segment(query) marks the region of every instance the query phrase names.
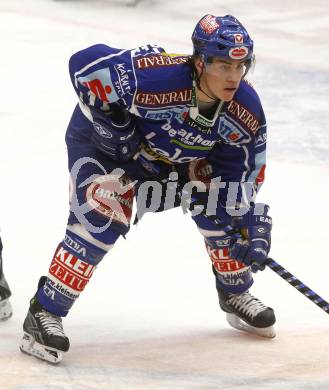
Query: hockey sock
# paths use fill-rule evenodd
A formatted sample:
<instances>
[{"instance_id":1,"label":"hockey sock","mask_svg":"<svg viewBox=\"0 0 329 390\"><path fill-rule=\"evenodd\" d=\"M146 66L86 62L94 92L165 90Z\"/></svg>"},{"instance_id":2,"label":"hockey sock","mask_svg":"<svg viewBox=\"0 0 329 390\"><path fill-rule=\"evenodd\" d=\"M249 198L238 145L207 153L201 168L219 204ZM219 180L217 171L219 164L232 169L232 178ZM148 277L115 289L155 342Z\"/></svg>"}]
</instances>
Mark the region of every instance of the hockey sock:
<instances>
[{"instance_id":1,"label":"hockey sock","mask_svg":"<svg viewBox=\"0 0 329 390\"><path fill-rule=\"evenodd\" d=\"M224 290L226 293L239 294L249 289L253 283L252 273L251 272L250 267L229 257L230 236L222 236L220 237L207 237L205 241L208 253L213 265L213 270L216 280L216 286L217 290Z\"/></svg>"},{"instance_id":2,"label":"hockey sock","mask_svg":"<svg viewBox=\"0 0 329 390\"><path fill-rule=\"evenodd\" d=\"M58 316L66 316L75 301L88 283L97 265L103 258L107 251L93 244L70 230L67 230L65 239L59 245L56 250L50 266L48 275L44 285L39 288L37 292L37 298L40 304L48 311Z\"/></svg>"}]
</instances>

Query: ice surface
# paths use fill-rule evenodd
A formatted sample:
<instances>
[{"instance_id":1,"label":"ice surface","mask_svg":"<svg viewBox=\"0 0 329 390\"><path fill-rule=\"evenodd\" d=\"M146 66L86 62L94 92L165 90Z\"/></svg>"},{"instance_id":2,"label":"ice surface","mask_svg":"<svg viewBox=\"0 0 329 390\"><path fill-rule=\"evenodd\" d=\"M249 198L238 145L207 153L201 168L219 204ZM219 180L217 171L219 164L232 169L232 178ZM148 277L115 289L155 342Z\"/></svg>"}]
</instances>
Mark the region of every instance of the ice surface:
<instances>
[{"instance_id":1,"label":"ice surface","mask_svg":"<svg viewBox=\"0 0 329 390\"><path fill-rule=\"evenodd\" d=\"M234 14L247 26L256 43L257 66L252 79L262 99L268 120L269 136L267 180L258 199L270 203L274 224L272 257L329 301L328 273L329 123L329 19L326 0L273 1L267 0L142 1L137 7L127 7L119 2L101 1L0 0L1 144L1 196L0 208L5 272L13 291L14 317L0 325L0 390L214 390L268 390L329 390L329 355L328 316L270 270L257 274L252 292L277 311L277 339L265 340L243 334L229 328L218 308L211 267L202 240L188 216L177 210L155 215L146 215L138 227L134 227L126 240L121 240L99 267L88 287L63 324L73 346L60 366L54 367L21 354L18 349L23 320L39 276L47 272L52 253L63 236L67 214L68 188L64 134L76 97L70 83L67 67L68 58L73 52L99 41L118 47L128 48L151 42L163 45L168 51L191 53L190 34L197 20L205 13Z\"/></svg>"}]
</instances>

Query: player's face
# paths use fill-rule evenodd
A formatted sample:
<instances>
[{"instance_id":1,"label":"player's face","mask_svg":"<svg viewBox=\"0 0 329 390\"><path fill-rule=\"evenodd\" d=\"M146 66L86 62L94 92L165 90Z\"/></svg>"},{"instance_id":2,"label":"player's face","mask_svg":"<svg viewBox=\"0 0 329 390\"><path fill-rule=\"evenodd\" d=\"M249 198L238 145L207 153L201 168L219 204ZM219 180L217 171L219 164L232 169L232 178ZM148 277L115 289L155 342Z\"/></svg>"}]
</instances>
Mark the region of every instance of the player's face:
<instances>
[{"instance_id":1,"label":"player's face","mask_svg":"<svg viewBox=\"0 0 329 390\"><path fill-rule=\"evenodd\" d=\"M200 82L201 88L208 95L226 102L232 100L237 89L246 70L245 62L240 60L228 60L214 57L211 63L204 63L201 59L197 67L198 71L200 70L199 76L201 74Z\"/></svg>"}]
</instances>

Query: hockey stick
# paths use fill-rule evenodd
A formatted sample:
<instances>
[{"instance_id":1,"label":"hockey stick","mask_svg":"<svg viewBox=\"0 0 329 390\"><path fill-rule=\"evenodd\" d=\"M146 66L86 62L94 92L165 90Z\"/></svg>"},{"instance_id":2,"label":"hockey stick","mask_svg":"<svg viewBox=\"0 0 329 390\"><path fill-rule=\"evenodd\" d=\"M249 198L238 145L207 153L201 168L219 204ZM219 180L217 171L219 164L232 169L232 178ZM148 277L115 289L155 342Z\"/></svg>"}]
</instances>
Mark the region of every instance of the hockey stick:
<instances>
[{"instance_id":1,"label":"hockey stick","mask_svg":"<svg viewBox=\"0 0 329 390\"><path fill-rule=\"evenodd\" d=\"M282 278L315 304L328 314L329 314L329 303L317 294L311 289L293 275L283 267L271 258L267 258L267 260L265 263L269 268ZM220 219L215 215L210 215L203 209L200 214L203 215L217 225L220 225L221 223ZM191 202L188 208L191 212L193 206L197 206L204 205L203 203ZM248 235L246 229L242 229L239 231L245 239ZM236 233L238 231L232 231Z\"/></svg>"},{"instance_id":2,"label":"hockey stick","mask_svg":"<svg viewBox=\"0 0 329 390\"><path fill-rule=\"evenodd\" d=\"M329 314L329 303L317 294L311 289L294 276L279 264L271 258L267 258L266 265L277 274L296 289L328 314Z\"/></svg>"}]
</instances>

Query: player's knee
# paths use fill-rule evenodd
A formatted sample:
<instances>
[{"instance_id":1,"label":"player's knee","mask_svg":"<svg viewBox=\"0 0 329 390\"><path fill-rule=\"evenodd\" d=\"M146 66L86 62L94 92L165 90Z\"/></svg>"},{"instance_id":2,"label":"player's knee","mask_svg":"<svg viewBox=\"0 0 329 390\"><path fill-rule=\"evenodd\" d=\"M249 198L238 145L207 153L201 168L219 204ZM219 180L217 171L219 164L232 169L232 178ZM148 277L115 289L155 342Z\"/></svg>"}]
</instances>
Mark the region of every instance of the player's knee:
<instances>
[{"instance_id":1,"label":"player's knee","mask_svg":"<svg viewBox=\"0 0 329 390\"><path fill-rule=\"evenodd\" d=\"M113 236L125 235L129 231L132 214L133 201L135 194L134 182L125 174L123 170L119 169L113 169L112 173L98 176L86 187L82 185L71 186L71 209L68 224L71 225L79 224L84 226L91 236L100 241L110 244ZM84 182L86 181L84 176Z\"/></svg>"},{"instance_id":2,"label":"player's knee","mask_svg":"<svg viewBox=\"0 0 329 390\"><path fill-rule=\"evenodd\" d=\"M121 234L119 231L110 228L102 232L97 233L89 232L83 224L77 223L72 224L67 225L66 237L64 241L67 239L74 238L80 242L84 242L86 247L90 247L94 246L98 248L106 253L111 249Z\"/></svg>"}]
</instances>

